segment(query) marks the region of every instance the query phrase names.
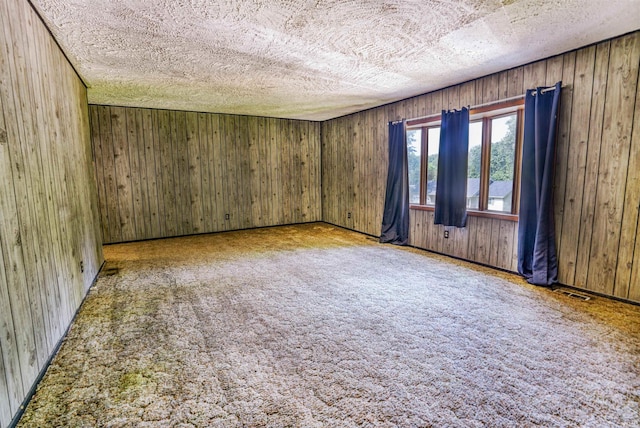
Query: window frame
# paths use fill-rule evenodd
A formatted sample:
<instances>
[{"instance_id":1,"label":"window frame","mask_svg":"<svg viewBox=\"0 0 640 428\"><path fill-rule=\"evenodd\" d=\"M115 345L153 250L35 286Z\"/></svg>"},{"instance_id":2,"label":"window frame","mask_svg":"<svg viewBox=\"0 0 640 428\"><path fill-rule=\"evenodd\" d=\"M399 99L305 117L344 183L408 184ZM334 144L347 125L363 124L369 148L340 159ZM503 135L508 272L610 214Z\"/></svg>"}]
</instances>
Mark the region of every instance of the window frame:
<instances>
[{"instance_id":1,"label":"window frame","mask_svg":"<svg viewBox=\"0 0 640 428\"><path fill-rule=\"evenodd\" d=\"M470 108L470 123L482 121L483 125L482 133L481 164L479 202L479 209L467 209L468 215L480 217L494 218L506 220L517 221L519 217L518 212L520 198L522 151L522 146L524 131L524 98L493 103L489 105ZM491 145L491 120L512 115L516 113L516 134L512 198L510 212L488 210L489 200L489 185ZM421 129L420 138L421 155L420 164L420 204L410 204L410 209L428 211L434 211L436 206L427 204L428 150L428 129L441 126L441 115L434 115L427 118L408 120L406 131Z\"/></svg>"},{"instance_id":2,"label":"window frame","mask_svg":"<svg viewBox=\"0 0 640 428\"><path fill-rule=\"evenodd\" d=\"M420 144L421 152L419 181L420 185L419 200L419 204L411 204L411 207L416 206L421 206L434 207L434 204L427 204L427 196L428 186L423 184L428 183L428 160L429 156L428 147L428 133L430 128L439 128L441 123L440 115L423 122L421 122L422 126L407 126L406 132L420 130Z\"/></svg>"}]
</instances>

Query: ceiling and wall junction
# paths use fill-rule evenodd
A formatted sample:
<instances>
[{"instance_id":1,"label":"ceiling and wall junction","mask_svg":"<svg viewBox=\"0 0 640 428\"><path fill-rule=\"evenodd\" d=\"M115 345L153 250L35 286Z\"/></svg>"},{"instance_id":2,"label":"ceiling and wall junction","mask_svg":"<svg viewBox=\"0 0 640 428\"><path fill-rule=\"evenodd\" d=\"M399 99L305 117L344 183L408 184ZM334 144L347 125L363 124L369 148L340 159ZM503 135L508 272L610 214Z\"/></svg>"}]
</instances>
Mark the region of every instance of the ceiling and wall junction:
<instances>
[{"instance_id":1,"label":"ceiling and wall junction","mask_svg":"<svg viewBox=\"0 0 640 428\"><path fill-rule=\"evenodd\" d=\"M638 29L640 25L640 2L633 0L478 0L456 1L427 0L275 1L257 0L227 1L195 0L31 0L86 84L90 103L315 120L325 120L423 93L541 59Z\"/></svg>"}]
</instances>

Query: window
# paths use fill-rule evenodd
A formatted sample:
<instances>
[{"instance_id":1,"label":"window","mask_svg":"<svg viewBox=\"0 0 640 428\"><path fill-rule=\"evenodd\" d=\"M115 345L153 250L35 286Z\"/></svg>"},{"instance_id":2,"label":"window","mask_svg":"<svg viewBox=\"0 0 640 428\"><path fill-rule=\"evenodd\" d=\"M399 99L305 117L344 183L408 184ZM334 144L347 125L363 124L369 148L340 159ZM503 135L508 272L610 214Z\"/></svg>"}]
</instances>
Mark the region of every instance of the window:
<instances>
[{"instance_id":1,"label":"window","mask_svg":"<svg viewBox=\"0 0 640 428\"><path fill-rule=\"evenodd\" d=\"M476 210L480 209L480 179L482 168L482 164L481 160L482 154L482 139L483 121L472 121L469 125L469 148L467 172L467 210Z\"/></svg>"},{"instance_id":2,"label":"window","mask_svg":"<svg viewBox=\"0 0 640 428\"><path fill-rule=\"evenodd\" d=\"M421 129L413 129L407 131L407 143L408 165L409 189L409 200L411 204L420 204L420 192L421 170Z\"/></svg>"},{"instance_id":3,"label":"window","mask_svg":"<svg viewBox=\"0 0 640 428\"><path fill-rule=\"evenodd\" d=\"M408 163L409 175L409 198L411 204L421 204L434 205L437 175L439 142L440 138L440 125L436 126L427 126L419 128L408 129L407 134ZM426 187L420 184L426 181Z\"/></svg>"},{"instance_id":4,"label":"window","mask_svg":"<svg viewBox=\"0 0 640 428\"><path fill-rule=\"evenodd\" d=\"M427 139L426 143L427 151L427 162L426 195L425 199L427 204L431 205L435 205L435 196L437 180L438 157L440 134L440 127L438 126L427 127Z\"/></svg>"},{"instance_id":5,"label":"window","mask_svg":"<svg viewBox=\"0 0 640 428\"><path fill-rule=\"evenodd\" d=\"M489 107L471 109L469 129L469 152L467 168L467 209L471 212L482 212L513 215L517 214L519 187L519 175L523 120L523 100L495 104ZM409 155L410 204L434 206L437 175L438 152L440 135L440 116L428 119L408 121L407 140Z\"/></svg>"}]
</instances>

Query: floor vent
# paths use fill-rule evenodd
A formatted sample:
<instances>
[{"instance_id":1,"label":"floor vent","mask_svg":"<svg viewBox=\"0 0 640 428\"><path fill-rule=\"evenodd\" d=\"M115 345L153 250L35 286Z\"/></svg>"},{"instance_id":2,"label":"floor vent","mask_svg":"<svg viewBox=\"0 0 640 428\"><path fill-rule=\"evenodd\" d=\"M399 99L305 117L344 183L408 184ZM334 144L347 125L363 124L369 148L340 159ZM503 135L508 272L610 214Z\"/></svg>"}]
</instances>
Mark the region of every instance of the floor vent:
<instances>
[{"instance_id":1,"label":"floor vent","mask_svg":"<svg viewBox=\"0 0 640 428\"><path fill-rule=\"evenodd\" d=\"M579 299L585 301L591 300L591 297L584 294L580 293L570 290L562 288L558 288L553 290L554 292L558 292L566 295L573 298Z\"/></svg>"}]
</instances>

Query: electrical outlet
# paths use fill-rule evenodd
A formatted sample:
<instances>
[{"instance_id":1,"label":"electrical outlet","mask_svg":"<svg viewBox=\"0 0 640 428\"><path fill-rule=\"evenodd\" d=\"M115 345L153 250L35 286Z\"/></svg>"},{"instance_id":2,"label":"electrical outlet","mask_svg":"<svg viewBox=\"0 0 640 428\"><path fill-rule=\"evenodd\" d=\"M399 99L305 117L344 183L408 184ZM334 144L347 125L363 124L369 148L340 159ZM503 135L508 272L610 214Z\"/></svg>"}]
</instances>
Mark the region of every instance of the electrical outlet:
<instances>
[{"instance_id":1,"label":"electrical outlet","mask_svg":"<svg viewBox=\"0 0 640 428\"><path fill-rule=\"evenodd\" d=\"M347 214L347 218L350 219L351 217L351 212L348 212Z\"/></svg>"},{"instance_id":2,"label":"electrical outlet","mask_svg":"<svg viewBox=\"0 0 640 428\"><path fill-rule=\"evenodd\" d=\"M225 220L229 220L230 218L230 214L225 214Z\"/></svg>"},{"instance_id":3,"label":"electrical outlet","mask_svg":"<svg viewBox=\"0 0 640 428\"><path fill-rule=\"evenodd\" d=\"M447 239L449 238L449 232L450 231L446 230L444 232L444 238Z\"/></svg>"}]
</instances>

